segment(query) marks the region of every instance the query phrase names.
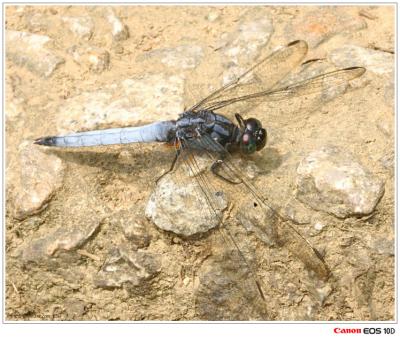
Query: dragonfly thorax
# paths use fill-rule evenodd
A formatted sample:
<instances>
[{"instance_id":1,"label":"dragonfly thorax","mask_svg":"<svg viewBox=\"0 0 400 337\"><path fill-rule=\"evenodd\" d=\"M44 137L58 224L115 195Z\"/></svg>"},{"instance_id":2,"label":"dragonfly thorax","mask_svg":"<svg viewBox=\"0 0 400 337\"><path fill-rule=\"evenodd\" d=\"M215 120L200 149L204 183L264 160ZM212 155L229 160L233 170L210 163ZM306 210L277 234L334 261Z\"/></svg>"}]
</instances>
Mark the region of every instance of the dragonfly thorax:
<instances>
[{"instance_id":1,"label":"dragonfly thorax","mask_svg":"<svg viewBox=\"0 0 400 337\"><path fill-rule=\"evenodd\" d=\"M227 118L222 115L213 112L209 110L203 110L198 112L194 112L188 111L183 113L176 122L176 128L175 135L178 140L186 142L192 147L205 148L212 151L218 151L218 148L214 147L210 144L210 148L208 148L206 142L202 142L201 138L206 135L211 137L216 142L222 146L224 150L232 150L239 145L240 128Z\"/></svg>"}]
</instances>

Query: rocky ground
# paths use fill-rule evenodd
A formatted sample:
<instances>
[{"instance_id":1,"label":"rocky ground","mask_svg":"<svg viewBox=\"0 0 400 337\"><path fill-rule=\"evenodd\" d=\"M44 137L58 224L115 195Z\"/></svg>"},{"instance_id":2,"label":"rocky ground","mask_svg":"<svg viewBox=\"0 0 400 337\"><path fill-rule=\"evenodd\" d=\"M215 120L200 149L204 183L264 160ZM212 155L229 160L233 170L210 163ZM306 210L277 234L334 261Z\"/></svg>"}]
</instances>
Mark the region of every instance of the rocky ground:
<instances>
[{"instance_id":1,"label":"rocky ground","mask_svg":"<svg viewBox=\"0 0 400 337\"><path fill-rule=\"evenodd\" d=\"M394 320L394 6L340 7L140 6L117 7L65 6L6 6L6 319L14 320ZM40 136L111 127L134 126L158 120L175 119L185 108L251 65L259 58L297 39L306 40L309 48L307 60L313 60L295 69L283 82L288 84L338 68L361 66L366 68L365 74L333 90L328 89L309 98L276 101L260 104L247 114L260 118L268 133L268 146L250 158L232 158L270 206L287 220L277 219L269 209L261 210L241 185L227 186L213 179L223 206L218 211L225 221L222 230L213 229L213 219L206 216L206 200L198 194L192 178L178 184L168 175L157 184L155 179L168 169L174 155L172 148L157 144L101 147L70 150L47 149L32 144L32 140ZM260 283L265 301L256 286L255 279ZM239 254L232 239L236 242L246 261ZM203 176L212 179L207 169Z\"/></svg>"}]
</instances>

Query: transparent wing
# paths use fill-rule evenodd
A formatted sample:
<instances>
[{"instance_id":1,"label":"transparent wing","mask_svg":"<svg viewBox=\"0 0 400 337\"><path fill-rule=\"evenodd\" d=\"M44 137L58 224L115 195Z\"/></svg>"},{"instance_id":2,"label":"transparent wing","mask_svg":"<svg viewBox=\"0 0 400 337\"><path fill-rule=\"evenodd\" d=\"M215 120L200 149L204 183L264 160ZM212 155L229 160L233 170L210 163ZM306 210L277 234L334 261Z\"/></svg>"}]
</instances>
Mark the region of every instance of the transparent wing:
<instances>
[{"instance_id":1,"label":"transparent wing","mask_svg":"<svg viewBox=\"0 0 400 337\"><path fill-rule=\"evenodd\" d=\"M323 279L327 279L330 273L329 269L320 255L304 237L298 231L291 220L287 219L272 207L269 203L252 184L240 171L233 162L232 157L220 144L216 142L209 136L205 135L200 140L205 148L213 148L216 150L208 154L215 160L219 160L222 154L221 171L219 174L236 184L229 184L230 191L229 196L233 201L243 205L238 217L243 226L245 222L250 221L254 232L262 241L280 245L285 247L295 256L310 270L314 271L319 278Z\"/></svg>"},{"instance_id":2,"label":"transparent wing","mask_svg":"<svg viewBox=\"0 0 400 337\"><path fill-rule=\"evenodd\" d=\"M202 232L206 233L212 229L218 233L219 242L213 245L213 256L225 256L219 260L240 268L240 272L231 273L230 269L223 266L216 273L216 277L224 277L223 282L229 282L242 296L240 301L250 301L252 309L245 317L257 319L266 319L265 303L262 283L257 276L256 269L253 265L251 254L244 243L238 244L236 237L237 233L232 232L232 228L228 226L226 217L229 209L229 203L225 194L224 183L219 184L211 180L209 166L212 159L206 151L200 147L196 150L196 144L181 142L179 150L179 155L173 171L165 176L158 182L156 190L161 191L157 197L164 200L157 206L162 214L163 219L158 221L166 223L174 228L178 228L187 236L197 235ZM202 296L198 295L199 305L199 310L202 310L201 298L206 296L207 289L204 285L198 289ZM218 284L219 280L214 280ZM236 296L233 291L232 296Z\"/></svg>"},{"instance_id":3,"label":"transparent wing","mask_svg":"<svg viewBox=\"0 0 400 337\"><path fill-rule=\"evenodd\" d=\"M189 110L194 111L204 109L214 104L219 101L224 101L232 99L236 97L248 95L248 94L272 89L276 84L290 73L292 69L299 65L307 54L308 48L306 41L297 40L290 43L286 46L265 57L241 75L229 83L209 95L190 108Z\"/></svg>"},{"instance_id":4,"label":"transparent wing","mask_svg":"<svg viewBox=\"0 0 400 337\"><path fill-rule=\"evenodd\" d=\"M314 93L318 94L335 87L339 87L348 83L349 81L358 77L365 73L366 69L362 67L352 67L350 68L342 69L316 76L298 83L281 88L257 92L236 97L216 101L208 102L201 107L203 108L215 111L231 105L233 109L238 109L237 105L240 103L259 103L267 101L276 101L309 95Z\"/></svg>"}]
</instances>

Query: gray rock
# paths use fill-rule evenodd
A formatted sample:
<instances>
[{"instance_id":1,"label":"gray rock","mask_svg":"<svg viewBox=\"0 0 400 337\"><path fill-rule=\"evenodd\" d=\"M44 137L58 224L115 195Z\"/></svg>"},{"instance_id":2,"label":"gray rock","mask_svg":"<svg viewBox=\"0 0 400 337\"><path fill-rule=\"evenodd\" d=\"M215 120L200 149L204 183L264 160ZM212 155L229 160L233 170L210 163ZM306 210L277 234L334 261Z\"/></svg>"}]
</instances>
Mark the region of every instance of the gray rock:
<instances>
[{"instance_id":1,"label":"gray rock","mask_svg":"<svg viewBox=\"0 0 400 337\"><path fill-rule=\"evenodd\" d=\"M58 65L64 63L64 59L56 55L52 52L45 48L45 46L51 39L47 36L34 34L18 31L7 30L6 35L6 46L7 44L6 52L7 58L17 65L26 67L27 69L40 76L49 77L54 71Z\"/></svg>"},{"instance_id":2,"label":"gray rock","mask_svg":"<svg viewBox=\"0 0 400 337\"><path fill-rule=\"evenodd\" d=\"M222 55L223 65L225 69L223 76L223 82L226 83L243 73L245 69L243 67L254 61L259 56L262 49L268 42L273 32L273 28L272 21L267 17L254 18L253 16L245 16L238 25L236 29L232 33L224 35L221 40L220 44L222 47L220 51Z\"/></svg>"},{"instance_id":3,"label":"gray rock","mask_svg":"<svg viewBox=\"0 0 400 337\"><path fill-rule=\"evenodd\" d=\"M122 229L124 236L138 248L143 248L148 246L150 242L151 238L150 234L148 233L147 226L144 219L140 219L140 215L138 211L132 210L124 210L112 215L110 220L110 224L114 227L119 227Z\"/></svg>"},{"instance_id":4,"label":"gray rock","mask_svg":"<svg viewBox=\"0 0 400 337\"><path fill-rule=\"evenodd\" d=\"M196 179L192 178L181 181L175 181L169 173L159 181L148 202L145 212L146 216L158 227L164 230L171 231L177 234L185 236L190 236L199 233L203 233L217 226L227 204L225 197L222 193L215 192L207 197L212 198L215 209L214 212L209 210L206 206L209 202L200 188ZM185 179L184 175L189 176L189 172L182 172L173 175L175 177Z\"/></svg>"},{"instance_id":5,"label":"gray rock","mask_svg":"<svg viewBox=\"0 0 400 337\"><path fill-rule=\"evenodd\" d=\"M183 45L174 48L170 48L155 50L151 51L139 56L137 59L139 61L146 59L158 59L162 63L167 66L175 69L182 70L192 69L196 67L200 62L204 54L202 46L192 45Z\"/></svg>"},{"instance_id":6,"label":"gray rock","mask_svg":"<svg viewBox=\"0 0 400 337\"><path fill-rule=\"evenodd\" d=\"M353 158L351 155L335 147L324 147L311 153L301 161L297 169L297 192L296 197L304 203L315 209L330 213L340 218L345 218L349 216L370 214L374 209L384 192L384 183L377 177L373 175Z\"/></svg>"},{"instance_id":7,"label":"gray rock","mask_svg":"<svg viewBox=\"0 0 400 337\"><path fill-rule=\"evenodd\" d=\"M128 287L137 287L154 278L161 270L161 261L159 256L149 252L141 251L132 251L122 246L112 250L110 253L107 261L100 272L94 277L93 281L95 286L103 288L120 288L125 285Z\"/></svg>"},{"instance_id":8,"label":"gray rock","mask_svg":"<svg viewBox=\"0 0 400 337\"><path fill-rule=\"evenodd\" d=\"M105 70L109 69L110 63L110 55L107 50L91 46L74 46L68 49L68 53L72 55L73 58L77 63L82 65L88 69L94 72L99 73Z\"/></svg>"},{"instance_id":9,"label":"gray rock","mask_svg":"<svg viewBox=\"0 0 400 337\"><path fill-rule=\"evenodd\" d=\"M159 120L161 115L163 120L176 119L183 109L183 95L184 81L182 77L178 76L152 75L145 76L128 79L115 83L93 92L86 92L68 99L60 108L57 123L57 128L59 133L71 132L83 130L90 130L111 127L134 126Z\"/></svg>"},{"instance_id":10,"label":"gray rock","mask_svg":"<svg viewBox=\"0 0 400 337\"><path fill-rule=\"evenodd\" d=\"M20 172L18 182L14 189L15 212L14 217L21 220L29 216L40 212L46 207L48 202L57 190L62 186L62 182L64 175L64 166L61 159L54 155L50 155L42 152L40 148L27 141L21 144L19 148L20 166Z\"/></svg>"},{"instance_id":11,"label":"gray rock","mask_svg":"<svg viewBox=\"0 0 400 337\"><path fill-rule=\"evenodd\" d=\"M93 34L94 29L94 25L93 20L89 17L72 17L66 16L68 17L62 17L62 21L67 24L68 27L70 31L80 39L86 40L86 41L90 40Z\"/></svg>"},{"instance_id":12,"label":"gray rock","mask_svg":"<svg viewBox=\"0 0 400 337\"><path fill-rule=\"evenodd\" d=\"M343 67L362 66L368 69L367 70L380 75L385 74L391 74L394 70L394 55L389 53L384 52L352 45L345 45L345 46L338 48L334 50L330 53L329 58L337 67Z\"/></svg>"},{"instance_id":13,"label":"gray rock","mask_svg":"<svg viewBox=\"0 0 400 337\"><path fill-rule=\"evenodd\" d=\"M93 217L84 225L80 224L75 226L67 226L58 228L38 239L32 240L26 244L20 249L21 253L21 260L26 266L33 262L37 264L45 264L49 266L53 266L57 265L59 259L71 262L79 260L80 257L77 253L74 257L74 252L85 244L96 232L100 225L100 220ZM72 253L66 255L64 253Z\"/></svg>"},{"instance_id":14,"label":"gray rock","mask_svg":"<svg viewBox=\"0 0 400 337\"><path fill-rule=\"evenodd\" d=\"M114 41L120 41L125 40L129 38L129 31L127 26L123 24L121 20L115 15L114 11L111 7L107 7L106 12L106 18L111 26L112 30L112 36Z\"/></svg>"}]
</instances>

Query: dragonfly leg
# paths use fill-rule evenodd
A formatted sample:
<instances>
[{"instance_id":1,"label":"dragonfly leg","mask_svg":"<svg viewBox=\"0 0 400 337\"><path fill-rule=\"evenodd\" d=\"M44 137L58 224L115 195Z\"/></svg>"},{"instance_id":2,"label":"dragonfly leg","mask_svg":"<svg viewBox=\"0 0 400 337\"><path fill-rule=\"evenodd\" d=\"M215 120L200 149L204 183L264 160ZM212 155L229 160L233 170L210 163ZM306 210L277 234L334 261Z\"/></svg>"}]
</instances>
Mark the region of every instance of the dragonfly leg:
<instances>
[{"instance_id":1,"label":"dragonfly leg","mask_svg":"<svg viewBox=\"0 0 400 337\"><path fill-rule=\"evenodd\" d=\"M211 172L219 178L231 184L240 184L241 182L241 180L237 181L235 181L219 173L220 168L222 167L224 163L223 159L217 159L211 166Z\"/></svg>"},{"instance_id":2,"label":"dragonfly leg","mask_svg":"<svg viewBox=\"0 0 400 337\"><path fill-rule=\"evenodd\" d=\"M159 176L156 180L156 184L158 184L159 180L160 180L166 175L173 171L175 167L179 154L179 151L177 151L169 169L170 170L168 170Z\"/></svg>"}]
</instances>

